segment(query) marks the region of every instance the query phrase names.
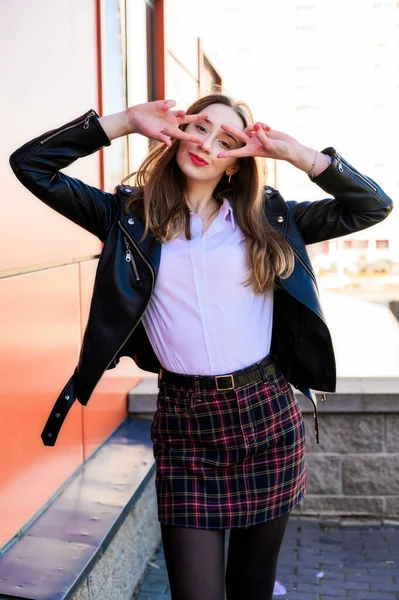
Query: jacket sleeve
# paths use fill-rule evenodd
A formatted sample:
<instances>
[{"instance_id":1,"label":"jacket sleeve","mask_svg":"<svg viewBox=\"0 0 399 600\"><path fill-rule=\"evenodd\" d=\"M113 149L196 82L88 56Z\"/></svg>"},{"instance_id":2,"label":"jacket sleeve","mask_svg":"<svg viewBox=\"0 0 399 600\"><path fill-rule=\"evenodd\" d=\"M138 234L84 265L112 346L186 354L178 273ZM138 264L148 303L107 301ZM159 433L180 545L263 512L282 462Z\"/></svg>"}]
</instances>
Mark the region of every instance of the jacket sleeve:
<instances>
[{"instance_id":1,"label":"jacket sleeve","mask_svg":"<svg viewBox=\"0 0 399 600\"><path fill-rule=\"evenodd\" d=\"M108 193L74 178L61 173L60 169L65 168L79 158L90 155L104 146L109 146L111 142L98 121L98 115L92 108L81 116L57 129L49 131L23 145L10 156L10 165L16 176L24 186L47 205L104 241L111 224L118 217L120 202L115 194Z\"/></svg>"},{"instance_id":2,"label":"jacket sleeve","mask_svg":"<svg viewBox=\"0 0 399 600\"><path fill-rule=\"evenodd\" d=\"M330 147L323 150L324 154L331 156L331 164L321 173L311 180L333 197L317 201L293 202L289 201L288 204L306 245L353 233L367 228L385 219L390 213L393 207L392 201L373 180L360 173L340 156L334 148Z\"/></svg>"}]
</instances>

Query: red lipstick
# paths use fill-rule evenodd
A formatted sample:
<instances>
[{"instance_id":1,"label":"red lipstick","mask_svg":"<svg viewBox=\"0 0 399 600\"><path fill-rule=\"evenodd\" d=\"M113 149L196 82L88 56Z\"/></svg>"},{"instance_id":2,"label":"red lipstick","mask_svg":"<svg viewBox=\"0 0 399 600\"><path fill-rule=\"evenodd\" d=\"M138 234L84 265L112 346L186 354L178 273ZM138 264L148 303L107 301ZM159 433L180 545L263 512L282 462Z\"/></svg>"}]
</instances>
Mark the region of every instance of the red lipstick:
<instances>
[{"instance_id":1,"label":"red lipstick","mask_svg":"<svg viewBox=\"0 0 399 600\"><path fill-rule=\"evenodd\" d=\"M204 166L208 165L208 162L204 159L190 152L188 153L192 162L197 166Z\"/></svg>"}]
</instances>

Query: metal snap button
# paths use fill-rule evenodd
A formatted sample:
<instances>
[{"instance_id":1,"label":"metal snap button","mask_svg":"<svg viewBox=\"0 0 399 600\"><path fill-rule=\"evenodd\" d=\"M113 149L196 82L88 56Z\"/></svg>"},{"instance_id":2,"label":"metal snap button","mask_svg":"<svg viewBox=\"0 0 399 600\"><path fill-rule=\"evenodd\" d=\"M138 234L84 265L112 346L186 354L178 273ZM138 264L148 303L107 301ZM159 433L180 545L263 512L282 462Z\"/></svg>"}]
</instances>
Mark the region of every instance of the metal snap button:
<instances>
[{"instance_id":1,"label":"metal snap button","mask_svg":"<svg viewBox=\"0 0 399 600\"><path fill-rule=\"evenodd\" d=\"M60 413L56 413L55 417L56 415L56 418L60 418L61 414L60 416Z\"/></svg>"},{"instance_id":2,"label":"metal snap button","mask_svg":"<svg viewBox=\"0 0 399 600\"><path fill-rule=\"evenodd\" d=\"M70 399L70 396L69 395L65 395L65 399L68 400Z\"/></svg>"},{"instance_id":3,"label":"metal snap button","mask_svg":"<svg viewBox=\"0 0 399 600\"><path fill-rule=\"evenodd\" d=\"M130 218L128 220L128 224L133 225L134 223L134 219Z\"/></svg>"},{"instance_id":4,"label":"metal snap button","mask_svg":"<svg viewBox=\"0 0 399 600\"><path fill-rule=\"evenodd\" d=\"M282 216L278 216L277 221L278 222L280 223L284 221L284 217Z\"/></svg>"},{"instance_id":5,"label":"metal snap button","mask_svg":"<svg viewBox=\"0 0 399 600\"><path fill-rule=\"evenodd\" d=\"M47 434L49 438L52 438L52 433L49 433Z\"/></svg>"},{"instance_id":6,"label":"metal snap button","mask_svg":"<svg viewBox=\"0 0 399 600\"><path fill-rule=\"evenodd\" d=\"M130 194L132 193L132 190L129 188L124 188L125 193Z\"/></svg>"}]
</instances>

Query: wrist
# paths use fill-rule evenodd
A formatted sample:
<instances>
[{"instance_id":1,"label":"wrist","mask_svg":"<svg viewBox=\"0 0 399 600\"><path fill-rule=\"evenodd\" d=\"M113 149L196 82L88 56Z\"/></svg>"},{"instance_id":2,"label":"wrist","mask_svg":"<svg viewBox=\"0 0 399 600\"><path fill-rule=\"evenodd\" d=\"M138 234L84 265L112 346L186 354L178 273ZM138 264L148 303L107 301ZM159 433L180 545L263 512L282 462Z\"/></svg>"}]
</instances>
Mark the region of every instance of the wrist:
<instances>
[{"instance_id":1,"label":"wrist","mask_svg":"<svg viewBox=\"0 0 399 600\"><path fill-rule=\"evenodd\" d=\"M136 123L136 113L135 106L132 106L123 111L125 114L125 121L126 125L127 133L128 134L138 133L138 131Z\"/></svg>"},{"instance_id":2,"label":"wrist","mask_svg":"<svg viewBox=\"0 0 399 600\"><path fill-rule=\"evenodd\" d=\"M330 162L327 156L320 152L315 150L315 149L299 144L293 148L289 162L313 178L317 176L329 166Z\"/></svg>"},{"instance_id":3,"label":"wrist","mask_svg":"<svg viewBox=\"0 0 399 600\"><path fill-rule=\"evenodd\" d=\"M104 116L99 118L99 122L110 140L127 135L128 133L132 133L131 129L129 129L129 119L128 110L123 110L123 111L109 115Z\"/></svg>"}]
</instances>

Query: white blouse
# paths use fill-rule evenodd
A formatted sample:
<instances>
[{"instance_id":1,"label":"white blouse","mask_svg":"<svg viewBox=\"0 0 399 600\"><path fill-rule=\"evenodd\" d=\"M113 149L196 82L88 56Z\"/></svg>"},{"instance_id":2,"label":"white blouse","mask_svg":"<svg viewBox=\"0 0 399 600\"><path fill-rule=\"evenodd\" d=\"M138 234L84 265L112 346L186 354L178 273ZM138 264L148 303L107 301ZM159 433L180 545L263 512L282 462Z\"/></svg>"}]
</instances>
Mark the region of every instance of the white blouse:
<instances>
[{"instance_id":1,"label":"white blouse","mask_svg":"<svg viewBox=\"0 0 399 600\"><path fill-rule=\"evenodd\" d=\"M260 360L269 353L271 340L274 291L270 289L264 294L254 294L251 287L241 285L247 278L244 235L235 221L232 208L225 198L219 213L201 238L202 221L200 216L192 212L191 217L192 240L186 240L184 233L169 242L162 244L160 267L153 294L143 318L143 324L153 348L163 368L179 374L214 375L229 373L248 366Z\"/></svg>"}]
</instances>

